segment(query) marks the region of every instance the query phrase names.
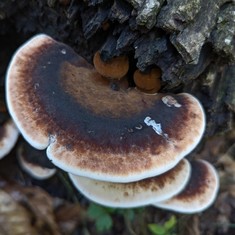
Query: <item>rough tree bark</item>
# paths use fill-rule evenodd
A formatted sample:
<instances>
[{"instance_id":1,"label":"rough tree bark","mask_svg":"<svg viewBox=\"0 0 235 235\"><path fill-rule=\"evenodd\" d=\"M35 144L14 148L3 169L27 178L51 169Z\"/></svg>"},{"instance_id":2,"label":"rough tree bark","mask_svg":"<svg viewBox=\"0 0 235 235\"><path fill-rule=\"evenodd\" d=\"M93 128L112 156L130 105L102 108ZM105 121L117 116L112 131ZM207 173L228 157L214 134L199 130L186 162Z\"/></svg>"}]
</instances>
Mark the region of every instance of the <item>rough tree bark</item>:
<instances>
[{"instance_id":1,"label":"rough tree bark","mask_svg":"<svg viewBox=\"0 0 235 235\"><path fill-rule=\"evenodd\" d=\"M210 136L218 132L231 130L234 122L233 116L235 111L235 74L234 70L235 56L235 3L230 0L142 0L85 0L81 1L71 0L53 0L13 1L0 1L0 31L1 63L0 67L1 85L3 91L4 78L8 62L14 50L29 37L39 33L45 33L72 46L78 53L92 63L92 56L96 50L100 50L103 59L107 60L121 54L127 54L131 62L131 68L129 74L129 83L133 85L132 73L136 68L145 71L154 66L159 66L162 71L162 92L191 92L200 99L206 110L208 123L206 134Z\"/></svg>"}]
</instances>

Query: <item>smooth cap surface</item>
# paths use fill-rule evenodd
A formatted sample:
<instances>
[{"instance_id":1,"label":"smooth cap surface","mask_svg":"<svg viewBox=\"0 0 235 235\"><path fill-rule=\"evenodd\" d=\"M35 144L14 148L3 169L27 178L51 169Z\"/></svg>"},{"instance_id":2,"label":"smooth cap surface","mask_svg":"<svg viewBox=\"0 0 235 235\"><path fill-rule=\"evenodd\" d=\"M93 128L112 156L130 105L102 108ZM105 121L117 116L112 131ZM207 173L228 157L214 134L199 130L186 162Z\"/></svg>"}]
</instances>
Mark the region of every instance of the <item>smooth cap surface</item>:
<instances>
[{"instance_id":1,"label":"smooth cap surface","mask_svg":"<svg viewBox=\"0 0 235 235\"><path fill-rule=\"evenodd\" d=\"M8 69L6 85L8 107L11 115L25 139L33 146L38 149L47 149L47 154L52 163L70 173L104 181L119 182L130 182L164 173L173 167L198 144L203 134L205 126L205 118L203 110L198 100L190 94L161 94L149 96L134 89L114 91L109 86L109 82L97 73L95 69L69 47L64 44L60 43L45 35L38 35L30 40L19 49L14 56Z\"/></svg>"},{"instance_id":2,"label":"smooth cap surface","mask_svg":"<svg viewBox=\"0 0 235 235\"><path fill-rule=\"evenodd\" d=\"M151 93L155 93L159 91L161 87L161 82L160 80L161 72L160 68L152 68L148 73L144 73L139 70L136 70L133 75L135 84L136 84L137 88L144 92Z\"/></svg>"},{"instance_id":3,"label":"smooth cap surface","mask_svg":"<svg viewBox=\"0 0 235 235\"><path fill-rule=\"evenodd\" d=\"M219 187L219 179L216 171L214 167L210 163L203 160L197 160L192 162L191 163L192 173L189 181L185 189L177 195L170 199L162 202L154 203L155 206L162 208L184 213L195 213L200 212L208 208L214 201L216 197Z\"/></svg>"},{"instance_id":4,"label":"smooth cap surface","mask_svg":"<svg viewBox=\"0 0 235 235\"><path fill-rule=\"evenodd\" d=\"M99 52L96 52L94 56L93 61L95 67L98 73L107 78L114 79L120 79L126 75L128 71L129 67L129 61L127 56L124 56L124 55L113 58L106 62L102 61L101 57Z\"/></svg>"},{"instance_id":5,"label":"smooth cap surface","mask_svg":"<svg viewBox=\"0 0 235 235\"><path fill-rule=\"evenodd\" d=\"M191 168L189 162L185 159L184 159L172 169L165 173L161 175L139 181L135 182L127 183L116 183L101 181L94 180L86 177L77 176L70 174L69 175L75 187L88 198L93 201L102 205L112 207L117 207L126 208L142 206L150 204L154 202L168 199L180 192L184 188L190 177L191 172Z\"/></svg>"}]
</instances>

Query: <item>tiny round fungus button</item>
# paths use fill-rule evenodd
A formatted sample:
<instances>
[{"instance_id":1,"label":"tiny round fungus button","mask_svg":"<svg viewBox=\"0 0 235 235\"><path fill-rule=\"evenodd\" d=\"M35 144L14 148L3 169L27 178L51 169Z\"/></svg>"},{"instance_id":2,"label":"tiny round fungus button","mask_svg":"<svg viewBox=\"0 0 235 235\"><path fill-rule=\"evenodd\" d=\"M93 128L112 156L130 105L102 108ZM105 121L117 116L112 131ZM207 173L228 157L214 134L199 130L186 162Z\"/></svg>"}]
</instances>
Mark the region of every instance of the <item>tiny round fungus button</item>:
<instances>
[{"instance_id":1,"label":"tiny round fungus button","mask_svg":"<svg viewBox=\"0 0 235 235\"><path fill-rule=\"evenodd\" d=\"M129 61L127 56L119 56L111 59L106 62L102 60L101 56L100 58L100 53L97 51L94 56L93 61L95 68L96 69L98 73L107 78L114 79L120 79L126 75L128 71L129 67Z\"/></svg>"},{"instance_id":2,"label":"tiny round fungus button","mask_svg":"<svg viewBox=\"0 0 235 235\"><path fill-rule=\"evenodd\" d=\"M165 200L170 198L180 192L184 188L187 183L191 173L191 167L189 163L186 159L183 159L173 168L165 173L151 178L144 179L140 181L128 183L116 183L101 181L94 180L86 177L77 176L70 174L69 175L75 187L89 199L104 206L125 208L136 207L147 205L155 202Z\"/></svg>"},{"instance_id":3,"label":"tiny round fungus button","mask_svg":"<svg viewBox=\"0 0 235 235\"><path fill-rule=\"evenodd\" d=\"M39 150L37 150L29 145L25 143L23 143L18 147L17 151L17 155L18 161L22 169L23 170L27 173L33 178L39 180L44 180L49 178L53 176L56 172L56 170L54 166L48 159L45 153L45 151Z\"/></svg>"},{"instance_id":4,"label":"tiny round fungus button","mask_svg":"<svg viewBox=\"0 0 235 235\"><path fill-rule=\"evenodd\" d=\"M192 173L189 181L184 190L177 195L165 201L159 202L154 203L154 206L179 212L184 213L195 213L200 212L208 208L214 201L216 197L219 187L219 179L216 171L210 163L203 160L196 160L191 162Z\"/></svg>"},{"instance_id":5,"label":"tiny round fungus button","mask_svg":"<svg viewBox=\"0 0 235 235\"><path fill-rule=\"evenodd\" d=\"M161 87L161 80L160 82L161 70L158 68L153 68L148 72L144 73L137 69L134 73L133 78L134 76L134 81L138 89L144 92L149 93L155 93L159 91Z\"/></svg>"},{"instance_id":6,"label":"tiny round fungus button","mask_svg":"<svg viewBox=\"0 0 235 235\"><path fill-rule=\"evenodd\" d=\"M0 159L1 159L9 153L15 145L17 141L19 134L19 132L17 128L11 119L6 120L8 121L3 122L0 126Z\"/></svg>"},{"instance_id":7,"label":"tiny round fungus button","mask_svg":"<svg viewBox=\"0 0 235 235\"><path fill-rule=\"evenodd\" d=\"M6 84L7 102L10 113L23 136L32 146L38 149L47 149L47 155L53 164L70 173L103 181L120 182L131 182L161 174L172 168L185 156L194 149L202 137L205 126L205 116L199 101L190 94L159 94L150 96L135 89L113 91L109 86L109 82L98 73L95 68L78 55L68 46L54 40L50 37L45 35L37 35L20 47L12 59L7 72ZM162 100L165 96L172 97L178 105L177 107L167 105Z\"/></svg>"}]
</instances>

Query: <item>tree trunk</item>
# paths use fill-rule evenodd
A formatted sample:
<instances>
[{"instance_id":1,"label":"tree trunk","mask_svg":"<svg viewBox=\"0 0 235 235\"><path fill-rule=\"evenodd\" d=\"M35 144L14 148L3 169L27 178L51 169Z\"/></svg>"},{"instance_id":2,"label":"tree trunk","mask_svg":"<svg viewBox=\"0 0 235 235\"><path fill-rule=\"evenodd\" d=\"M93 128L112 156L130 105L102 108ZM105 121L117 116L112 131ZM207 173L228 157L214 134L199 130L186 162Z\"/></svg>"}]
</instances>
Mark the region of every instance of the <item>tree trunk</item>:
<instances>
[{"instance_id":1,"label":"tree trunk","mask_svg":"<svg viewBox=\"0 0 235 235\"><path fill-rule=\"evenodd\" d=\"M28 38L38 33L45 33L68 44L91 63L94 52L100 50L102 58L106 60L121 54L127 54L131 62L131 68L129 72L129 83L134 86L132 75L136 68L146 72L149 68L156 66L160 67L162 71L162 92L191 92L200 99L207 113L207 135L212 135L218 132L231 130L233 122L232 116L235 110L235 73L234 69L235 55L234 43L235 25L235 3L228 0L170 0L166 1L162 0L86 0L82 1L68 0L29 1L23 0L21 1L3 1L0 5L0 19L1 59L2 63L0 67L1 77L1 83L3 87L6 67L14 50Z\"/></svg>"}]
</instances>

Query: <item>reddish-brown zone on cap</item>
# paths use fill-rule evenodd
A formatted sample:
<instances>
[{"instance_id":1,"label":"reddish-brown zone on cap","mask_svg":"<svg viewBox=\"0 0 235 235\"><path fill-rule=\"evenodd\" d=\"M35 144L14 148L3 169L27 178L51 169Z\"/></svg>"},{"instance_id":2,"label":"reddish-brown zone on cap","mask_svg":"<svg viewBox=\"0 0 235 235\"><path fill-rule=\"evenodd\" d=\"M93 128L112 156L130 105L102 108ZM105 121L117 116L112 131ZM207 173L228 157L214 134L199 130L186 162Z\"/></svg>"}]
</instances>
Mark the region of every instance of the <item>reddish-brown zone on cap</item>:
<instances>
[{"instance_id":1,"label":"reddish-brown zone on cap","mask_svg":"<svg viewBox=\"0 0 235 235\"><path fill-rule=\"evenodd\" d=\"M156 177L152 177L135 182L128 184L124 184L126 188L126 190L132 189L133 191L144 190L144 189L149 190L149 189L153 192L163 188L168 184L170 184L173 182L175 182L175 179L182 170L183 169L184 169L186 164L188 164L184 161L180 161L175 167L168 171Z\"/></svg>"},{"instance_id":2,"label":"reddish-brown zone on cap","mask_svg":"<svg viewBox=\"0 0 235 235\"><path fill-rule=\"evenodd\" d=\"M10 90L14 95L13 102L23 117L29 120L35 120L31 130L40 131L47 136L56 135L57 145L64 146L66 150L74 153L78 160L71 162L71 165L77 165L81 168L92 170L122 172L136 171L152 167L152 161L165 151L170 146L174 145L174 153L183 151L185 147L193 142L194 136L199 134L202 123L201 112L194 100L193 103L187 95L172 95L182 107L169 107L161 101L163 94L156 96L149 96L133 90L129 91L114 91L109 88L102 79L88 63L65 45L46 38L44 42L40 42L36 47L24 50L22 54L15 62L21 68L16 77L10 77L12 86ZM162 136L156 133L151 126L147 126L143 121L147 116L161 124L162 130L172 140L171 144ZM167 155L160 160L168 162L171 157ZM84 74L88 73L87 78ZM84 90L89 87L88 91Z\"/></svg>"},{"instance_id":3,"label":"reddish-brown zone on cap","mask_svg":"<svg viewBox=\"0 0 235 235\"><path fill-rule=\"evenodd\" d=\"M211 177L211 174L208 167L204 162L198 161L193 161L191 162L192 172L190 178L190 180L187 185L186 187L181 193L174 197L174 199L187 202L187 201L191 201L194 199L192 198L197 198L201 195L205 194L205 193L208 189L208 184L209 186L212 182L210 181L215 179ZM212 185L214 186L214 182Z\"/></svg>"}]
</instances>

